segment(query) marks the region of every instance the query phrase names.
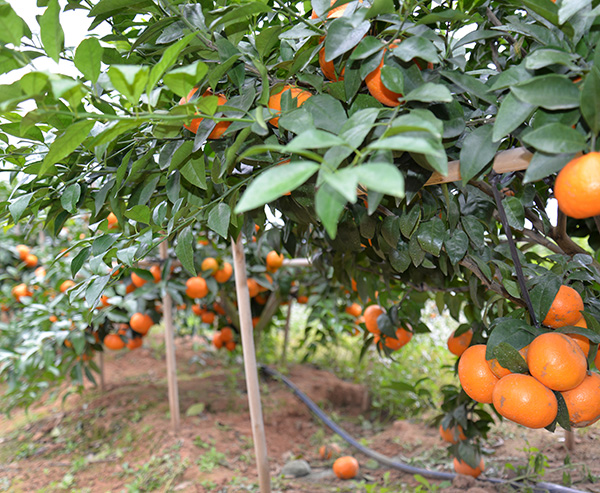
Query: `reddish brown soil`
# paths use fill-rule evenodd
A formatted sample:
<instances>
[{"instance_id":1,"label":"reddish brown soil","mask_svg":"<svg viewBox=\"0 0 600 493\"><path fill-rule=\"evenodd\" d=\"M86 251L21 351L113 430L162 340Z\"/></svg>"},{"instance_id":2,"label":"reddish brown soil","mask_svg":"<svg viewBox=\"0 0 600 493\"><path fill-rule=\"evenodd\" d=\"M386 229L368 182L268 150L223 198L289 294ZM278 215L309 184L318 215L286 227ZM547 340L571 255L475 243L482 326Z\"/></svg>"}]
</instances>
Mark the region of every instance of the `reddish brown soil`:
<instances>
[{"instance_id":1,"label":"reddish brown soil","mask_svg":"<svg viewBox=\"0 0 600 493\"><path fill-rule=\"evenodd\" d=\"M105 358L105 390L88 385L83 394L69 394L63 406L58 399L30 410L30 418L21 413L0 421L0 490L21 493L64 491L83 492L159 491L216 492L258 491L253 445L240 356L208 350L201 340L179 340L177 347L181 424L178 434L171 432L165 366L159 338L155 337L149 346L130 352L108 354ZM273 491L300 492L365 491L369 483L379 484L381 488L367 490L386 492L414 491L419 484L413 476L386 470L360 454L355 454L361 464L360 482L337 480L330 471L332 460L326 461L318 458L318 445L335 441L341 445L343 454L353 454L352 449L313 418L311 414L280 382L262 380L261 389ZM330 373L307 366L295 366L289 372L288 377L341 424L351 434L379 452L415 466L450 472L451 462L436 430L420 422L400 421L385 426L367 425L368 393L362 386L345 383ZM589 481L600 474L599 426L577 432L574 452L567 453L562 432L552 434L503 423L487 442L486 472L490 477L516 475L503 465L524 466L539 452L549 459L543 480L560 483L565 472L569 472L578 489L600 493L600 485ZM484 482L459 477L452 484L429 481L449 493L467 492L476 493L502 490ZM283 465L293 458L305 458L320 475L316 478L285 479L279 474ZM205 409L193 416L185 415L190 407L202 403ZM563 466L568 455L572 466Z\"/></svg>"}]
</instances>

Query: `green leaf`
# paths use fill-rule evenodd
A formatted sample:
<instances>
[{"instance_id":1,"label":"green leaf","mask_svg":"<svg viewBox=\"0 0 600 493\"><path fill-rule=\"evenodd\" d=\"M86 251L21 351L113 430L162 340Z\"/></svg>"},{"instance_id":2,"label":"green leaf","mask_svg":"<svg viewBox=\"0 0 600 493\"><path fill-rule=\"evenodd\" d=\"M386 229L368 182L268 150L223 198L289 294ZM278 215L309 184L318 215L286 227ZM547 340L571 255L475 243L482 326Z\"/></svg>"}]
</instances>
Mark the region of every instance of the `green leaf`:
<instances>
[{"instance_id":1,"label":"green leaf","mask_svg":"<svg viewBox=\"0 0 600 493\"><path fill-rule=\"evenodd\" d=\"M198 416L202 415L204 413L206 406L204 403L200 402L192 405L187 409L186 414L187 417Z\"/></svg>"},{"instance_id":2,"label":"green leaf","mask_svg":"<svg viewBox=\"0 0 600 493\"><path fill-rule=\"evenodd\" d=\"M587 145L585 136L568 126L561 123L551 123L545 125L522 136L523 142L541 151L552 154L565 153L574 153L585 149Z\"/></svg>"},{"instance_id":3,"label":"green leaf","mask_svg":"<svg viewBox=\"0 0 600 493\"><path fill-rule=\"evenodd\" d=\"M357 199L357 194L356 189L358 182L358 177L356 172L356 168L345 168L334 171L333 173L325 168L321 168L319 178L321 178L330 186L346 199L348 202L355 203Z\"/></svg>"},{"instance_id":4,"label":"green leaf","mask_svg":"<svg viewBox=\"0 0 600 493\"><path fill-rule=\"evenodd\" d=\"M269 26L261 31L255 38L255 43L256 49L262 61L269 55L271 51L279 42L279 35L282 30L282 26Z\"/></svg>"},{"instance_id":5,"label":"green leaf","mask_svg":"<svg viewBox=\"0 0 600 493\"><path fill-rule=\"evenodd\" d=\"M435 84L430 82L426 82L411 91L403 97L407 101L434 102L452 102L452 95L447 86L440 84Z\"/></svg>"},{"instance_id":6,"label":"green leaf","mask_svg":"<svg viewBox=\"0 0 600 493\"><path fill-rule=\"evenodd\" d=\"M325 61L331 61L347 52L356 46L368 32L371 26L370 22L361 20L360 16L354 16L350 18L344 17L338 18L330 22L325 41Z\"/></svg>"},{"instance_id":7,"label":"green leaf","mask_svg":"<svg viewBox=\"0 0 600 493\"><path fill-rule=\"evenodd\" d=\"M147 66L125 65L112 65L108 70L108 75L111 82L117 91L118 91L134 106L138 105L141 95L146 87L149 76L149 69Z\"/></svg>"},{"instance_id":8,"label":"green leaf","mask_svg":"<svg viewBox=\"0 0 600 493\"><path fill-rule=\"evenodd\" d=\"M87 302L91 305L95 305L98 300L100 296L104 291L107 285L111 278L110 274L93 278L86 290L85 297Z\"/></svg>"},{"instance_id":9,"label":"green leaf","mask_svg":"<svg viewBox=\"0 0 600 493\"><path fill-rule=\"evenodd\" d=\"M439 256L446 234L446 229L442 220L437 217L435 217L430 220L420 224L417 230L416 236L420 246L426 252L435 256Z\"/></svg>"},{"instance_id":10,"label":"green leaf","mask_svg":"<svg viewBox=\"0 0 600 493\"><path fill-rule=\"evenodd\" d=\"M89 257L90 253L90 247L85 247L74 257L72 261L70 267L72 276L74 279L76 275L83 266L86 261Z\"/></svg>"},{"instance_id":11,"label":"green leaf","mask_svg":"<svg viewBox=\"0 0 600 493\"><path fill-rule=\"evenodd\" d=\"M194 276L196 275L196 270L194 262L194 254L193 250L194 238L191 227L186 227L179 233L175 249L175 253L185 269Z\"/></svg>"},{"instance_id":12,"label":"green leaf","mask_svg":"<svg viewBox=\"0 0 600 493\"><path fill-rule=\"evenodd\" d=\"M231 209L226 203L221 202L209 212L207 225L212 230L221 236L222 238L227 239L231 215Z\"/></svg>"},{"instance_id":13,"label":"green leaf","mask_svg":"<svg viewBox=\"0 0 600 493\"><path fill-rule=\"evenodd\" d=\"M116 11L123 11L129 9L136 9L153 3L152 0L130 0L126 3L121 0L101 0L88 12L88 17L94 17L112 13Z\"/></svg>"},{"instance_id":14,"label":"green leaf","mask_svg":"<svg viewBox=\"0 0 600 493\"><path fill-rule=\"evenodd\" d=\"M510 318L496 318L491 326L491 331L486 348L486 360L494 359L495 356L494 351L497 346L502 343L506 343L517 350L521 349L531 343L536 336L543 331L530 326L522 320Z\"/></svg>"},{"instance_id":15,"label":"green leaf","mask_svg":"<svg viewBox=\"0 0 600 493\"><path fill-rule=\"evenodd\" d=\"M23 213L27 208L34 193L29 193L20 196L12 201L8 207L10 213L15 223L20 219Z\"/></svg>"},{"instance_id":16,"label":"green leaf","mask_svg":"<svg viewBox=\"0 0 600 493\"><path fill-rule=\"evenodd\" d=\"M385 87L390 90L396 93L400 94L404 94L404 76L402 71L398 68L394 66L390 65L384 65L381 69L381 79Z\"/></svg>"},{"instance_id":17,"label":"green leaf","mask_svg":"<svg viewBox=\"0 0 600 493\"><path fill-rule=\"evenodd\" d=\"M0 5L0 41L12 44L16 47L20 45L21 39L24 33L24 21L19 17L8 3L2 2Z\"/></svg>"},{"instance_id":18,"label":"green leaf","mask_svg":"<svg viewBox=\"0 0 600 493\"><path fill-rule=\"evenodd\" d=\"M192 64L174 69L165 74L163 78L165 84L176 94L180 96L186 96L191 91L193 87L201 81L208 72L208 66L204 63L200 61L197 61Z\"/></svg>"},{"instance_id":19,"label":"green leaf","mask_svg":"<svg viewBox=\"0 0 600 493\"><path fill-rule=\"evenodd\" d=\"M269 169L262 173L254 180L250 184L242 196L235 209L237 214L251 210L270 202L295 189L308 180L320 167L317 163L310 161L292 161L290 164L277 166Z\"/></svg>"},{"instance_id":20,"label":"green leaf","mask_svg":"<svg viewBox=\"0 0 600 493\"><path fill-rule=\"evenodd\" d=\"M493 353L499 364L513 373L528 373L528 366L525 360L519 352L512 346L504 341L497 344L494 348Z\"/></svg>"},{"instance_id":21,"label":"green leaf","mask_svg":"<svg viewBox=\"0 0 600 493\"><path fill-rule=\"evenodd\" d=\"M549 154L538 151L536 151L533 156L526 171L523 181L524 184L537 181L547 177L561 170L568 162L572 160L575 154L571 153L563 154Z\"/></svg>"},{"instance_id":22,"label":"green leaf","mask_svg":"<svg viewBox=\"0 0 600 493\"><path fill-rule=\"evenodd\" d=\"M146 224L150 224L150 210L148 206L144 205L135 205L130 209L124 212L124 216L135 221L139 223Z\"/></svg>"},{"instance_id":23,"label":"green leaf","mask_svg":"<svg viewBox=\"0 0 600 493\"><path fill-rule=\"evenodd\" d=\"M47 8L43 14L37 17L40 28L40 36L45 50L49 57L58 63L60 54L63 48L64 38L64 33L60 22L59 15L61 10L59 5L58 0L49 0Z\"/></svg>"},{"instance_id":24,"label":"green leaf","mask_svg":"<svg viewBox=\"0 0 600 493\"><path fill-rule=\"evenodd\" d=\"M222 27L226 27L233 24L238 24L252 16L258 14L271 12L271 8L267 5L260 2L250 2L230 10L224 15L216 17L216 21L209 26L211 30L216 31L218 26Z\"/></svg>"},{"instance_id":25,"label":"green leaf","mask_svg":"<svg viewBox=\"0 0 600 493\"><path fill-rule=\"evenodd\" d=\"M400 198L404 198L404 177L396 166L388 163L380 162L373 162L354 168L358 177L358 181L368 189Z\"/></svg>"},{"instance_id":26,"label":"green leaf","mask_svg":"<svg viewBox=\"0 0 600 493\"><path fill-rule=\"evenodd\" d=\"M117 240L117 235L111 234L105 234L95 238L92 244L92 255L96 256L100 255L104 255Z\"/></svg>"},{"instance_id":27,"label":"green leaf","mask_svg":"<svg viewBox=\"0 0 600 493\"><path fill-rule=\"evenodd\" d=\"M444 239L445 248L451 263L455 265L463 259L468 249L469 241L467 234L461 230L457 230Z\"/></svg>"},{"instance_id":28,"label":"green leaf","mask_svg":"<svg viewBox=\"0 0 600 493\"><path fill-rule=\"evenodd\" d=\"M205 163L203 158L198 159L192 159L187 162L180 170L183 177L188 181L194 185L204 190L208 189L207 188L206 174L205 167Z\"/></svg>"},{"instance_id":29,"label":"green leaf","mask_svg":"<svg viewBox=\"0 0 600 493\"><path fill-rule=\"evenodd\" d=\"M519 231L522 231L524 227L525 217L525 213L524 209L523 204L519 198L515 197L508 196L503 199L502 203L504 207L509 225L510 227Z\"/></svg>"},{"instance_id":30,"label":"green leaf","mask_svg":"<svg viewBox=\"0 0 600 493\"><path fill-rule=\"evenodd\" d=\"M344 209L345 201L339 194L326 183L324 183L317 191L315 195L315 210L325 229L329 236L333 239L336 237L338 224L339 219Z\"/></svg>"},{"instance_id":31,"label":"green leaf","mask_svg":"<svg viewBox=\"0 0 600 493\"><path fill-rule=\"evenodd\" d=\"M56 139L51 145L37 175L42 177L52 166L68 156L77 149L78 146L86 139L94 125L93 121L83 120L67 127L66 131Z\"/></svg>"},{"instance_id":32,"label":"green leaf","mask_svg":"<svg viewBox=\"0 0 600 493\"><path fill-rule=\"evenodd\" d=\"M512 93L508 93L500 105L493 128L492 141L497 142L514 130L531 116L536 107L527 103L518 100Z\"/></svg>"},{"instance_id":33,"label":"green leaf","mask_svg":"<svg viewBox=\"0 0 600 493\"><path fill-rule=\"evenodd\" d=\"M535 77L517 85L512 86L511 90L518 99L531 105L553 110L559 110L579 107L579 102L580 96L578 88L565 76L554 74Z\"/></svg>"},{"instance_id":34,"label":"green leaf","mask_svg":"<svg viewBox=\"0 0 600 493\"><path fill-rule=\"evenodd\" d=\"M107 143L115 141L117 137L134 128L139 128L142 122L139 120L132 119L130 120L121 120L113 122L107 126L106 126L104 130L95 136L93 140L89 143L89 147L92 148L101 146Z\"/></svg>"},{"instance_id":35,"label":"green leaf","mask_svg":"<svg viewBox=\"0 0 600 493\"><path fill-rule=\"evenodd\" d=\"M525 67L529 70L537 70L552 65L562 65L570 68L571 69L577 69L577 65L575 61L578 57L575 55L553 48L539 48L528 55L525 60Z\"/></svg>"},{"instance_id":36,"label":"green leaf","mask_svg":"<svg viewBox=\"0 0 600 493\"><path fill-rule=\"evenodd\" d=\"M582 88L580 101L581 113L586 122L589 126L592 132L597 136L600 132L600 67L594 66L585 77Z\"/></svg>"},{"instance_id":37,"label":"green leaf","mask_svg":"<svg viewBox=\"0 0 600 493\"><path fill-rule=\"evenodd\" d=\"M479 80L472 76L455 71L441 71L440 74L448 79L465 91L478 98L491 104L497 104L497 100L495 96L488 93L488 87Z\"/></svg>"},{"instance_id":38,"label":"green leaf","mask_svg":"<svg viewBox=\"0 0 600 493\"><path fill-rule=\"evenodd\" d=\"M316 129L309 129L299 135L295 138L286 146L285 150L289 152L306 149L311 149L328 148L338 146L349 146L344 140L337 136L325 131Z\"/></svg>"},{"instance_id":39,"label":"green leaf","mask_svg":"<svg viewBox=\"0 0 600 493\"><path fill-rule=\"evenodd\" d=\"M437 142L430 134L426 134L422 132L407 132L403 134L377 140L369 145L366 149L386 149L413 152L442 157L446 155L436 146Z\"/></svg>"},{"instance_id":40,"label":"green leaf","mask_svg":"<svg viewBox=\"0 0 600 493\"><path fill-rule=\"evenodd\" d=\"M100 74L101 68L101 62L103 54L103 49L97 38L94 37L85 39L80 43L75 52L74 61L76 67L84 76L92 82L96 83Z\"/></svg>"},{"instance_id":41,"label":"green leaf","mask_svg":"<svg viewBox=\"0 0 600 493\"><path fill-rule=\"evenodd\" d=\"M400 216L400 230L403 236L407 238L411 238L421 218L421 209L419 205L413 205L409 210L404 212Z\"/></svg>"},{"instance_id":42,"label":"green leaf","mask_svg":"<svg viewBox=\"0 0 600 493\"><path fill-rule=\"evenodd\" d=\"M464 139L460 153L460 171L462 182L464 185L487 167L494 157L498 149L500 142L492 142L493 125L486 124L477 128Z\"/></svg>"},{"instance_id":43,"label":"green leaf","mask_svg":"<svg viewBox=\"0 0 600 493\"><path fill-rule=\"evenodd\" d=\"M157 64L153 66L150 72L147 85L147 90L148 94L151 92L165 72L175 63L182 50L188 45L191 40L195 38L196 33L192 33L165 49L160 59Z\"/></svg>"},{"instance_id":44,"label":"green leaf","mask_svg":"<svg viewBox=\"0 0 600 493\"><path fill-rule=\"evenodd\" d=\"M559 4L558 13L558 21L559 25L563 25L570 19L579 12L584 11L592 4L592 0L571 0L567 1L564 1Z\"/></svg>"},{"instance_id":45,"label":"green leaf","mask_svg":"<svg viewBox=\"0 0 600 493\"><path fill-rule=\"evenodd\" d=\"M61 197L61 206L67 211L73 214L77 211L77 204L81 195L81 186L77 183L68 186L63 193Z\"/></svg>"},{"instance_id":46,"label":"green leaf","mask_svg":"<svg viewBox=\"0 0 600 493\"><path fill-rule=\"evenodd\" d=\"M537 318L540 323L544 320L561 286L561 280L556 274L546 274L529 292L530 298Z\"/></svg>"},{"instance_id":47,"label":"green leaf","mask_svg":"<svg viewBox=\"0 0 600 493\"><path fill-rule=\"evenodd\" d=\"M475 245L479 246L484 244L484 228L480 221L476 217L464 215L461 218L461 222L464 230L468 236Z\"/></svg>"},{"instance_id":48,"label":"green leaf","mask_svg":"<svg viewBox=\"0 0 600 493\"><path fill-rule=\"evenodd\" d=\"M397 47L392 50L393 54L405 62L411 61L415 58L419 58L435 63L439 61L438 56L438 51L432 42L426 38L421 36L412 36L399 43Z\"/></svg>"}]
</instances>

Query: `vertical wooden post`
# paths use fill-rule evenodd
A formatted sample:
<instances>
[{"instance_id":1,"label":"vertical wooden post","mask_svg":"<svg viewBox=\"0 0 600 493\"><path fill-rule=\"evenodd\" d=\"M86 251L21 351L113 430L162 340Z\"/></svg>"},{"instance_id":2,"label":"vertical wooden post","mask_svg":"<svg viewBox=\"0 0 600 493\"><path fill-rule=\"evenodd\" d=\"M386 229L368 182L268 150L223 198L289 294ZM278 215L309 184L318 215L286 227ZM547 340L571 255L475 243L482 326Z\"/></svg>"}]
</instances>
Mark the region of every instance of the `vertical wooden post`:
<instances>
[{"instance_id":1,"label":"vertical wooden post","mask_svg":"<svg viewBox=\"0 0 600 493\"><path fill-rule=\"evenodd\" d=\"M574 432L572 431L565 430L565 443L567 450L572 451L573 451L574 447Z\"/></svg>"},{"instance_id":2,"label":"vertical wooden post","mask_svg":"<svg viewBox=\"0 0 600 493\"><path fill-rule=\"evenodd\" d=\"M166 352L167 374L169 404L172 428L174 433L179 432L180 420L179 400L176 367L175 348L172 307L172 299L166 288L163 295L163 320L165 327L165 338ZM168 259L168 244L166 238L160 245L160 256L162 260ZM165 280L168 280L169 273L165 271Z\"/></svg>"},{"instance_id":3,"label":"vertical wooden post","mask_svg":"<svg viewBox=\"0 0 600 493\"><path fill-rule=\"evenodd\" d=\"M270 493L271 489L265 432L260 397L260 393L257 368L253 334L250 298L247 283L247 276L245 256L242 243L241 233L236 241L232 238L232 247L236 289L238 304L245 372L248 395L250 415L260 488L260 493Z\"/></svg>"},{"instance_id":4,"label":"vertical wooden post","mask_svg":"<svg viewBox=\"0 0 600 493\"><path fill-rule=\"evenodd\" d=\"M287 349L289 341L289 333L291 317L292 310L292 306L294 298L290 296L288 303L288 310L284 330L284 338L281 359L281 365L285 367L287 363L286 358L287 360Z\"/></svg>"},{"instance_id":5,"label":"vertical wooden post","mask_svg":"<svg viewBox=\"0 0 600 493\"><path fill-rule=\"evenodd\" d=\"M103 393L106 391L105 375L104 366L104 353L105 352L101 351L97 354L99 355L99 360L100 380L100 388Z\"/></svg>"}]
</instances>

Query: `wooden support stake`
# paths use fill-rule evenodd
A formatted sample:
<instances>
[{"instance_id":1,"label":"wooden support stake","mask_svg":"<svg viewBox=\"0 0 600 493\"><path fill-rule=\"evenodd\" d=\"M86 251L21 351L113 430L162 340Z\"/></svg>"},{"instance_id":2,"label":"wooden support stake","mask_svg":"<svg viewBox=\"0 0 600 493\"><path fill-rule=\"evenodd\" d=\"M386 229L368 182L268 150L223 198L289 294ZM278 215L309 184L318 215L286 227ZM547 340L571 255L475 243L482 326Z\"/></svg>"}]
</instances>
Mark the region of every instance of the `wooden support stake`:
<instances>
[{"instance_id":1,"label":"wooden support stake","mask_svg":"<svg viewBox=\"0 0 600 493\"><path fill-rule=\"evenodd\" d=\"M100 388L103 393L106 391L105 375L104 366L104 352L102 351L98 353L99 357L99 361L100 379Z\"/></svg>"},{"instance_id":2,"label":"wooden support stake","mask_svg":"<svg viewBox=\"0 0 600 493\"><path fill-rule=\"evenodd\" d=\"M287 349L289 341L289 333L293 302L294 298L290 296L288 303L288 311L284 328L284 338L281 359L281 364L284 368L287 363L286 358L287 360Z\"/></svg>"},{"instance_id":3,"label":"wooden support stake","mask_svg":"<svg viewBox=\"0 0 600 493\"><path fill-rule=\"evenodd\" d=\"M260 489L260 493L270 493L271 489L267 451L267 446L262 413L258 375L253 335L250 299L247 283L247 274L245 256L242 243L241 233L235 241L232 237L232 246L236 289L238 304L245 372L251 423Z\"/></svg>"},{"instance_id":4,"label":"wooden support stake","mask_svg":"<svg viewBox=\"0 0 600 493\"><path fill-rule=\"evenodd\" d=\"M565 430L565 443L567 450L572 451L573 451L574 447L574 441L575 443L574 436L574 432L572 431Z\"/></svg>"},{"instance_id":5,"label":"wooden support stake","mask_svg":"<svg viewBox=\"0 0 600 493\"><path fill-rule=\"evenodd\" d=\"M168 394L172 428L174 433L178 433L180 424L180 413L176 366L175 347L172 308L172 299L166 289L163 296L163 320L165 327L166 361L167 365ZM162 260L168 260L168 246L167 239L160 244L160 256ZM164 278L168 279L169 275L167 271Z\"/></svg>"}]
</instances>

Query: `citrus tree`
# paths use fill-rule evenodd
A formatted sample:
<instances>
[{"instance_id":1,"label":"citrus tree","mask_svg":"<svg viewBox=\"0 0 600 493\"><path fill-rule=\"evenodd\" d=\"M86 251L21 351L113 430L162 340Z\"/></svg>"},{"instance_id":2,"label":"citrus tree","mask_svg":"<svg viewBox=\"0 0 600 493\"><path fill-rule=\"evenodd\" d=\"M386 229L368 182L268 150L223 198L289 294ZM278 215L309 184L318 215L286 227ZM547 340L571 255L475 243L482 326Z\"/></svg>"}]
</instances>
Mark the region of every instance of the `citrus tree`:
<instances>
[{"instance_id":1,"label":"citrus tree","mask_svg":"<svg viewBox=\"0 0 600 493\"><path fill-rule=\"evenodd\" d=\"M321 269L373 307L365 315L366 343L376 336L387 350L428 329L419 316L426 298L464 322L448 345L462 356L457 368L464 391L446 387L442 431L453 426L453 453L473 469L480 464L475 439L489 428L490 414L476 403L493 403L497 413L531 427L585 425L599 417L597 373L587 374L597 352L599 317L599 162L596 140L600 126L600 56L597 51L599 6L593 0L557 0L428 2L380 0L222 2L169 0L100 1L70 0L64 7L56 0L38 0L46 8L35 26L28 26L5 1L0 4L5 73L29 65L41 57L73 62L77 76L31 70L16 82L2 86L0 99L3 169L14 187L0 208L4 224L41 225L51 235L57 235L69 219L88 214L91 235L69 244L73 277L85 261L96 266L73 289L70 300L81 299L94 308L105 290L168 238L187 276L203 273L194 255L199 226L227 241L242 234L249 243L257 224L264 224L264 204L283 214L278 243L290 256L309 255ZM95 26L107 22L111 33L101 38L91 34L75 47L65 46L61 10L85 10ZM529 162L502 174L491 170L495 154L507 151ZM594 416L579 417L571 393L585 384ZM555 354L556 381L546 381L536 369ZM565 383L564 367L579 368L576 382ZM548 404L543 417L532 410L536 401ZM90 323L98 314L88 309L83 319ZM534 413L540 419L530 422L522 419ZM581 335L578 342L562 333Z\"/></svg>"}]
</instances>

